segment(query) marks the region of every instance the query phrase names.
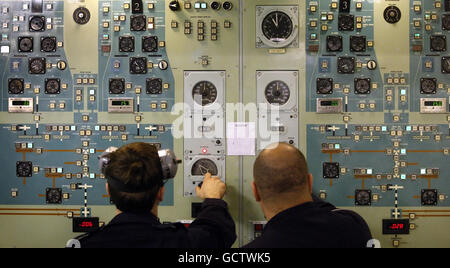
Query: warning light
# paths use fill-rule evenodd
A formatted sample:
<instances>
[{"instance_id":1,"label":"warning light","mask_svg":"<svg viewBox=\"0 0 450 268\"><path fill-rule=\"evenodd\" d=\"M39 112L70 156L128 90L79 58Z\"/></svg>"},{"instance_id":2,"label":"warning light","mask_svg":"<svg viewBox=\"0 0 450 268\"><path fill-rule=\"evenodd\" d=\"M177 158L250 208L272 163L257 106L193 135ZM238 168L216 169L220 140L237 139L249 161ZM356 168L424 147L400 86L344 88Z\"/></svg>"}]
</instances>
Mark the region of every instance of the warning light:
<instances>
[{"instance_id":1,"label":"warning light","mask_svg":"<svg viewBox=\"0 0 450 268\"><path fill-rule=\"evenodd\" d=\"M207 148L203 148L202 151L203 154L206 154L208 152Z\"/></svg>"}]
</instances>

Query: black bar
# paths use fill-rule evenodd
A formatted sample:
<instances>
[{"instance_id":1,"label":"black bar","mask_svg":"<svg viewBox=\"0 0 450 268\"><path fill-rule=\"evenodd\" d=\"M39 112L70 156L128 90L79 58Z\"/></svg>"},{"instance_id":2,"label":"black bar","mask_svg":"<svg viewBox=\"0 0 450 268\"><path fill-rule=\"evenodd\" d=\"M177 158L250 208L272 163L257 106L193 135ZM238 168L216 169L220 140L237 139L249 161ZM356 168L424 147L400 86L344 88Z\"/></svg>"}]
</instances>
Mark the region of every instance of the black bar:
<instances>
[{"instance_id":1,"label":"black bar","mask_svg":"<svg viewBox=\"0 0 450 268\"><path fill-rule=\"evenodd\" d=\"M351 1L352 0L340 0L339 8L339 12L344 13L350 13Z\"/></svg>"},{"instance_id":2,"label":"black bar","mask_svg":"<svg viewBox=\"0 0 450 268\"><path fill-rule=\"evenodd\" d=\"M32 8L32 13L43 13L43 0L32 0L32 4L31 2L32 7L31 10Z\"/></svg>"}]
</instances>

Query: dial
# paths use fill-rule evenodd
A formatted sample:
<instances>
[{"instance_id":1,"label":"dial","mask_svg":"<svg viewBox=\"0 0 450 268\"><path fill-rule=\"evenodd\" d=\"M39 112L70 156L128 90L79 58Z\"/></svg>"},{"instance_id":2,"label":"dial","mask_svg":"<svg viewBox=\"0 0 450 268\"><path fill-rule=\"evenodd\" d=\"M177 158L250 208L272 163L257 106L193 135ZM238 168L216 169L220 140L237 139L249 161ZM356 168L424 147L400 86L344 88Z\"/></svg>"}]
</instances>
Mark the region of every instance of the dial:
<instances>
[{"instance_id":1,"label":"dial","mask_svg":"<svg viewBox=\"0 0 450 268\"><path fill-rule=\"evenodd\" d=\"M277 105L281 106L285 104L289 101L290 95L290 89L288 85L285 82L277 80L270 83L266 86L265 93L266 100L272 105Z\"/></svg>"},{"instance_id":2,"label":"dial","mask_svg":"<svg viewBox=\"0 0 450 268\"><path fill-rule=\"evenodd\" d=\"M146 36L142 37L142 48L143 52L157 52L158 50L158 37L154 36Z\"/></svg>"},{"instance_id":3,"label":"dial","mask_svg":"<svg viewBox=\"0 0 450 268\"><path fill-rule=\"evenodd\" d=\"M151 78L146 80L147 94L162 94L163 85L162 84L162 79L158 78Z\"/></svg>"},{"instance_id":4,"label":"dial","mask_svg":"<svg viewBox=\"0 0 450 268\"><path fill-rule=\"evenodd\" d=\"M218 170L217 166L213 161L209 159L204 158L196 161L193 165L191 171L191 175L196 176L203 176L207 173L209 172L212 176L217 176L218 174Z\"/></svg>"},{"instance_id":5,"label":"dial","mask_svg":"<svg viewBox=\"0 0 450 268\"><path fill-rule=\"evenodd\" d=\"M441 62L442 66L442 73L450 74L450 57L443 57Z\"/></svg>"},{"instance_id":6,"label":"dial","mask_svg":"<svg viewBox=\"0 0 450 268\"><path fill-rule=\"evenodd\" d=\"M205 106L212 104L216 101L218 93L217 90L216 86L212 83L208 81L201 81L195 85L192 91L192 96L195 102L200 105Z\"/></svg>"},{"instance_id":7,"label":"dial","mask_svg":"<svg viewBox=\"0 0 450 268\"><path fill-rule=\"evenodd\" d=\"M437 80L434 78L422 78L421 81L421 93L424 94L434 94L436 93L437 85Z\"/></svg>"},{"instance_id":8,"label":"dial","mask_svg":"<svg viewBox=\"0 0 450 268\"><path fill-rule=\"evenodd\" d=\"M122 52L134 52L135 45L134 38L133 36L120 36L119 39L119 51Z\"/></svg>"},{"instance_id":9,"label":"dial","mask_svg":"<svg viewBox=\"0 0 450 268\"><path fill-rule=\"evenodd\" d=\"M342 36L332 35L328 36L327 37L327 51L330 52L341 52L343 48Z\"/></svg>"},{"instance_id":10,"label":"dial","mask_svg":"<svg viewBox=\"0 0 450 268\"><path fill-rule=\"evenodd\" d=\"M41 16L32 16L31 18L30 16L29 26L29 30L32 32L44 31L45 29L45 17Z\"/></svg>"},{"instance_id":11,"label":"dial","mask_svg":"<svg viewBox=\"0 0 450 268\"><path fill-rule=\"evenodd\" d=\"M62 202L62 189L60 188L47 188L46 191L46 203L51 204L61 204Z\"/></svg>"},{"instance_id":12,"label":"dial","mask_svg":"<svg viewBox=\"0 0 450 268\"><path fill-rule=\"evenodd\" d=\"M32 74L45 74L46 70L46 62L45 58L30 58L29 61L29 73Z\"/></svg>"},{"instance_id":13,"label":"dial","mask_svg":"<svg viewBox=\"0 0 450 268\"><path fill-rule=\"evenodd\" d=\"M421 201L422 205L427 206L432 206L437 205L437 201L438 197L437 194L437 190L431 189L423 189L421 192Z\"/></svg>"},{"instance_id":14,"label":"dial","mask_svg":"<svg viewBox=\"0 0 450 268\"><path fill-rule=\"evenodd\" d=\"M351 36L350 39L350 50L353 52L365 52L366 50L366 36Z\"/></svg>"},{"instance_id":15,"label":"dial","mask_svg":"<svg viewBox=\"0 0 450 268\"><path fill-rule=\"evenodd\" d=\"M368 79L355 79L355 94L370 94L371 92L371 79L367 78Z\"/></svg>"},{"instance_id":16,"label":"dial","mask_svg":"<svg viewBox=\"0 0 450 268\"><path fill-rule=\"evenodd\" d=\"M169 6L170 10L175 11L181 10L180 9L180 5L178 1L176 0L172 1L169 4Z\"/></svg>"},{"instance_id":17,"label":"dial","mask_svg":"<svg viewBox=\"0 0 450 268\"><path fill-rule=\"evenodd\" d=\"M386 8L384 12L384 17L385 21L389 23L394 24L400 21L401 17L401 11L398 7L394 6L390 6Z\"/></svg>"},{"instance_id":18,"label":"dial","mask_svg":"<svg viewBox=\"0 0 450 268\"><path fill-rule=\"evenodd\" d=\"M19 52L32 52L33 50L33 37L19 37L18 40L18 48Z\"/></svg>"},{"instance_id":19,"label":"dial","mask_svg":"<svg viewBox=\"0 0 450 268\"><path fill-rule=\"evenodd\" d=\"M146 74L147 72L147 58L143 57L140 57L136 58L132 57L131 59L130 57L130 73L133 74Z\"/></svg>"},{"instance_id":20,"label":"dial","mask_svg":"<svg viewBox=\"0 0 450 268\"><path fill-rule=\"evenodd\" d=\"M286 13L279 11L275 11L268 14L264 19L262 23L262 31L265 37L269 40L275 43L279 43L285 41L292 35L294 26L292 20Z\"/></svg>"},{"instance_id":21,"label":"dial","mask_svg":"<svg viewBox=\"0 0 450 268\"><path fill-rule=\"evenodd\" d=\"M356 190L355 193L355 205L362 206L370 206L371 204L371 191L369 190Z\"/></svg>"},{"instance_id":22,"label":"dial","mask_svg":"<svg viewBox=\"0 0 450 268\"><path fill-rule=\"evenodd\" d=\"M32 162L28 162L22 161L16 163L16 173L17 177L32 177Z\"/></svg>"},{"instance_id":23,"label":"dial","mask_svg":"<svg viewBox=\"0 0 450 268\"><path fill-rule=\"evenodd\" d=\"M355 73L355 58L351 57L342 57L338 58L338 72L342 74L351 74Z\"/></svg>"},{"instance_id":24,"label":"dial","mask_svg":"<svg viewBox=\"0 0 450 268\"><path fill-rule=\"evenodd\" d=\"M142 15L132 15L131 18L131 22L130 27L131 31L145 31L146 29L146 16Z\"/></svg>"},{"instance_id":25,"label":"dial","mask_svg":"<svg viewBox=\"0 0 450 268\"><path fill-rule=\"evenodd\" d=\"M9 94L23 94L24 92L24 80L15 78L16 79L9 79L8 84L8 90Z\"/></svg>"},{"instance_id":26,"label":"dial","mask_svg":"<svg viewBox=\"0 0 450 268\"><path fill-rule=\"evenodd\" d=\"M109 84L109 90L110 94L124 94L125 92L125 79L118 78L120 79L115 78L114 79L110 79Z\"/></svg>"},{"instance_id":27,"label":"dial","mask_svg":"<svg viewBox=\"0 0 450 268\"><path fill-rule=\"evenodd\" d=\"M81 25L87 24L90 20L91 15L89 10L88 9L83 7L79 7L74 11L73 16L74 21L78 24Z\"/></svg>"},{"instance_id":28,"label":"dial","mask_svg":"<svg viewBox=\"0 0 450 268\"><path fill-rule=\"evenodd\" d=\"M318 78L316 82L317 84L317 94L332 94L333 92L333 79L329 78Z\"/></svg>"},{"instance_id":29,"label":"dial","mask_svg":"<svg viewBox=\"0 0 450 268\"><path fill-rule=\"evenodd\" d=\"M339 177L340 172L339 163L323 163L323 178L330 179L340 178Z\"/></svg>"},{"instance_id":30,"label":"dial","mask_svg":"<svg viewBox=\"0 0 450 268\"><path fill-rule=\"evenodd\" d=\"M446 40L446 36L444 35L434 35L430 37L430 50L434 52L445 52L447 47Z\"/></svg>"},{"instance_id":31,"label":"dial","mask_svg":"<svg viewBox=\"0 0 450 268\"><path fill-rule=\"evenodd\" d=\"M60 94L60 80L58 79L46 79L45 84L45 93L48 94Z\"/></svg>"},{"instance_id":32,"label":"dial","mask_svg":"<svg viewBox=\"0 0 450 268\"><path fill-rule=\"evenodd\" d=\"M41 38L41 51L44 52L55 52L57 47L57 44L56 37L45 37Z\"/></svg>"}]
</instances>

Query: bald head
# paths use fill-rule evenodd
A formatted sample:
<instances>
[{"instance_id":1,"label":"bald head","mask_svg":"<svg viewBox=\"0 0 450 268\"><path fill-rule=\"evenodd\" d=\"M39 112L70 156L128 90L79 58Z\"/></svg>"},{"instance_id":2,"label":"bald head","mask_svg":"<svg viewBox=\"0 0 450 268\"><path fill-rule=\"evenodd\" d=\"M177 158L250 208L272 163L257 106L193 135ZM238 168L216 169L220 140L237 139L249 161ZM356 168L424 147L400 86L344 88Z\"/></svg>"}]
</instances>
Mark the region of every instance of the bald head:
<instances>
[{"instance_id":1,"label":"bald head","mask_svg":"<svg viewBox=\"0 0 450 268\"><path fill-rule=\"evenodd\" d=\"M261 195L261 199L266 201L273 198L277 198L283 195L295 194L299 194L308 192L309 187L307 182L309 173L305 157L297 148L285 143L278 143L269 146L260 153L255 162L254 167L254 181Z\"/></svg>"}]
</instances>

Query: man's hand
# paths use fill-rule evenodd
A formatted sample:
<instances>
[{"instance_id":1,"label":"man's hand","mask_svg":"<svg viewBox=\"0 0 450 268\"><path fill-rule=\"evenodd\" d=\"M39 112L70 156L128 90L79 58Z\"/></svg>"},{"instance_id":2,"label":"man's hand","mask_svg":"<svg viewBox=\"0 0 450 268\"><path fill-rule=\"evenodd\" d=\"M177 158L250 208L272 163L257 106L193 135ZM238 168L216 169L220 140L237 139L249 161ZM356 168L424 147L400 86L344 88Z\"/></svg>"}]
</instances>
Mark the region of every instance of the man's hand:
<instances>
[{"instance_id":1,"label":"man's hand","mask_svg":"<svg viewBox=\"0 0 450 268\"><path fill-rule=\"evenodd\" d=\"M197 186L196 189L196 195L204 200L209 198L214 199L222 199L225 193L226 189L226 185L217 177L212 178L210 173L207 173L204 179L201 187Z\"/></svg>"}]
</instances>

